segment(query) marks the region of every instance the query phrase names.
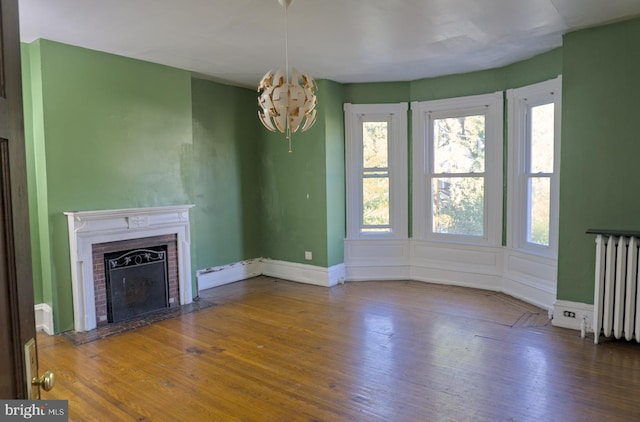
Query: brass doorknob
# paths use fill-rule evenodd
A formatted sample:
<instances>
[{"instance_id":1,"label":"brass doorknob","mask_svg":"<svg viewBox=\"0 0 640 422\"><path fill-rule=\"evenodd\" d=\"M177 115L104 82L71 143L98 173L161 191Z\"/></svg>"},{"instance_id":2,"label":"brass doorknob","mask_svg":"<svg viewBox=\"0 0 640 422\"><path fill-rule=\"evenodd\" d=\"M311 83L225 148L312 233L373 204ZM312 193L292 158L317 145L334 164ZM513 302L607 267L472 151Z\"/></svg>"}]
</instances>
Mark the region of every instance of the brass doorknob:
<instances>
[{"instance_id":1,"label":"brass doorknob","mask_svg":"<svg viewBox=\"0 0 640 422\"><path fill-rule=\"evenodd\" d=\"M55 381L55 377L53 371L47 371L40 377L35 377L31 380L33 385L37 385L45 391L50 391L54 387Z\"/></svg>"}]
</instances>

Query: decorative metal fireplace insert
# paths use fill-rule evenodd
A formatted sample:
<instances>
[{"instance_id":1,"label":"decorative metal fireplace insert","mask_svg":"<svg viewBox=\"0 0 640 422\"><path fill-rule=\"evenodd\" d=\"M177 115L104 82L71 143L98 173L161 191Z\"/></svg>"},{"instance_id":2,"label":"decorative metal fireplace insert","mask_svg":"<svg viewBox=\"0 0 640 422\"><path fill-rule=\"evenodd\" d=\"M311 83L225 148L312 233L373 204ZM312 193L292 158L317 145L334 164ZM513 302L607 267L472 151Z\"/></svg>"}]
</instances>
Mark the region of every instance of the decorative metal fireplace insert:
<instances>
[{"instance_id":1,"label":"decorative metal fireplace insert","mask_svg":"<svg viewBox=\"0 0 640 422\"><path fill-rule=\"evenodd\" d=\"M119 322L144 315L169 306L169 295L167 271L167 246L156 246L139 249L108 253L104 255L105 262L107 291L107 317L109 323Z\"/></svg>"}]
</instances>

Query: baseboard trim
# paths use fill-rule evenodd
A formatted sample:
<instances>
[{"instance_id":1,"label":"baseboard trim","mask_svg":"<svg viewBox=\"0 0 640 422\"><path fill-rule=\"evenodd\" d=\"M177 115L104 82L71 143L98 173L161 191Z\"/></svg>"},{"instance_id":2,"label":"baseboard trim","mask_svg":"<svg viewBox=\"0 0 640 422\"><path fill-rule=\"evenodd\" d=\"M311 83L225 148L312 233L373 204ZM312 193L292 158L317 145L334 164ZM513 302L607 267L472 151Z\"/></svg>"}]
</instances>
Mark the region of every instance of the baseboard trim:
<instances>
[{"instance_id":1,"label":"baseboard trim","mask_svg":"<svg viewBox=\"0 0 640 422\"><path fill-rule=\"evenodd\" d=\"M196 276L198 284L198 289L202 290L220 286L242 280L257 276L262 274L262 263L260 259L252 259L230 264L196 271Z\"/></svg>"},{"instance_id":2,"label":"baseboard trim","mask_svg":"<svg viewBox=\"0 0 640 422\"><path fill-rule=\"evenodd\" d=\"M344 264L345 263L341 263L328 268L328 284L330 287L339 284L344 284L346 277L346 268Z\"/></svg>"},{"instance_id":3,"label":"baseboard trim","mask_svg":"<svg viewBox=\"0 0 640 422\"><path fill-rule=\"evenodd\" d=\"M36 325L36 331L43 331L49 335L55 335L53 316L52 308L46 303L42 303L40 304L35 304L34 309Z\"/></svg>"},{"instance_id":4,"label":"baseboard trim","mask_svg":"<svg viewBox=\"0 0 640 422\"><path fill-rule=\"evenodd\" d=\"M346 270L343 263L328 268L296 263L260 258L256 258L226 265L199 270L196 274L199 290L212 288L261 275L269 276L309 284L330 287L344 282L346 277Z\"/></svg>"},{"instance_id":5,"label":"baseboard trim","mask_svg":"<svg viewBox=\"0 0 640 422\"><path fill-rule=\"evenodd\" d=\"M345 268L343 263L329 268L297 263L267 259L262 259L262 274L269 276L307 284L330 287L345 281Z\"/></svg>"},{"instance_id":6,"label":"baseboard trim","mask_svg":"<svg viewBox=\"0 0 640 422\"><path fill-rule=\"evenodd\" d=\"M588 304L561 300L557 300L554 304L552 325L558 327L571 329L581 331L588 333L593 332L592 326L593 318L593 304Z\"/></svg>"}]
</instances>

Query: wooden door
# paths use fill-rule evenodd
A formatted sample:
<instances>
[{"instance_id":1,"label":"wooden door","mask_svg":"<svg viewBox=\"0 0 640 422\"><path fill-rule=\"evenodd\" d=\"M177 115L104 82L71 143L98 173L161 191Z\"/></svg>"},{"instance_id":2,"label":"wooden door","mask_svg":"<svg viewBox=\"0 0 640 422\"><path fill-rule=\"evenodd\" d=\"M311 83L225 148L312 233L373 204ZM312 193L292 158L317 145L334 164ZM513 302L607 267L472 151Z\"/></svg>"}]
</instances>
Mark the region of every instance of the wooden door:
<instances>
[{"instance_id":1,"label":"wooden door","mask_svg":"<svg viewBox=\"0 0 640 422\"><path fill-rule=\"evenodd\" d=\"M0 375L0 399L29 399L27 385L28 380L25 347L30 340L35 341L35 325L29 227L23 118L18 13L18 0L0 0L0 221ZM36 366L38 356L33 356Z\"/></svg>"}]
</instances>

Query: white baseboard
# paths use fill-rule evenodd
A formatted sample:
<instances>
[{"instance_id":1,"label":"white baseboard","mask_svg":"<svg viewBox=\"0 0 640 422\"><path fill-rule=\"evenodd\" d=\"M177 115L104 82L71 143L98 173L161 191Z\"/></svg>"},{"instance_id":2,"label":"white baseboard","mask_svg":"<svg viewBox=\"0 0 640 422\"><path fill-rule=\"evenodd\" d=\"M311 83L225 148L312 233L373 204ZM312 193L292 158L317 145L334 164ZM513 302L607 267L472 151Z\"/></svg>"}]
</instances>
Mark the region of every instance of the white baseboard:
<instances>
[{"instance_id":1,"label":"white baseboard","mask_svg":"<svg viewBox=\"0 0 640 422\"><path fill-rule=\"evenodd\" d=\"M584 325L585 333L593 332L592 326L593 318L593 305L575 302L559 300L554 303L552 326L566 328L581 331Z\"/></svg>"},{"instance_id":2,"label":"white baseboard","mask_svg":"<svg viewBox=\"0 0 640 422\"><path fill-rule=\"evenodd\" d=\"M344 263L328 268L290 262L267 259L262 259L262 274L269 276L303 283L329 287L344 282L345 278L345 270Z\"/></svg>"},{"instance_id":3,"label":"white baseboard","mask_svg":"<svg viewBox=\"0 0 640 422\"><path fill-rule=\"evenodd\" d=\"M342 263L328 268L328 286L330 287L339 284L344 284L346 277L346 266Z\"/></svg>"},{"instance_id":4,"label":"white baseboard","mask_svg":"<svg viewBox=\"0 0 640 422\"><path fill-rule=\"evenodd\" d=\"M40 304L35 304L34 308L36 325L36 331L43 331L50 336L55 334L52 308L46 303L42 303Z\"/></svg>"},{"instance_id":5,"label":"white baseboard","mask_svg":"<svg viewBox=\"0 0 640 422\"><path fill-rule=\"evenodd\" d=\"M260 259L252 259L227 265L209 268L197 271L196 276L199 290L207 289L235 282L241 280L257 276L262 274L262 263Z\"/></svg>"},{"instance_id":6,"label":"white baseboard","mask_svg":"<svg viewBox=\"0 0 640 422\"><path fill-rule=\"evenodd\" d=\"M346 277L344 264L339 264L328 268L276 260L257 258L230 264L197 271L198 290L203 290L231 283L261 275L265 275L303 283L330 287L344 282Z\"/></svg>"}]
</instances>

